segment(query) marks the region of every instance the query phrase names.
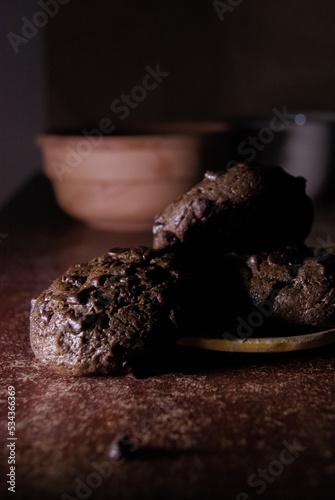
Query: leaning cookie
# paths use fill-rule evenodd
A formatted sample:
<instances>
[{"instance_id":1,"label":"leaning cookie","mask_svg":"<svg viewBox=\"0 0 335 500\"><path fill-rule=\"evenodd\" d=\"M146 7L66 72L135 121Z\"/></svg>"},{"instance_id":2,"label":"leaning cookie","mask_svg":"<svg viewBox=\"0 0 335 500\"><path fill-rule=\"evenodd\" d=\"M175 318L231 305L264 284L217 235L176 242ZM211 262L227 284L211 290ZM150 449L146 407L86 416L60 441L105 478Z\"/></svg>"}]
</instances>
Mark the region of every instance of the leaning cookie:
<instances>
[{"instance_id":1,"label":"leaning cookie","mask_svg":"<svg viewBox=\"0 0 335 500\"><path fill-rule=\"evenodd\" d=\"M173 343L179 336L176 317L178 308L176 302L178 295L179 272L173 255L157 251L144 247L129 249L112 249L108 254L83 264L73 266L37 298L32 301L30 321L30 333L31 345L36 357L48 367L62 374L79 376L91 374L116 374L129 371L164 347Z\"/></svg>"},{"instance_id":2,"label":"leaning cookie","mask_svg":"<svg viewBox=\"0 0 335 500\"><path fill-rule=\"evenodd\" d=\"M250 279L248 284L249 294L255 306L260 307L264 306L273 313L273 318L287 324L302 325L309 325L319 327L333 327L335 323L335 249L329 249L321 254L310 256L311 251L299 255L290 248L285 250L271 253L256 254L249 257L247 264L250 270Z\"/></svg>"},{"instance_id":3,"label":"leaning cookie","mask_svg":"<svg viewBox=\"0 0 335 500\"><path fill-rule=\"evenodd\" d=\"M201 247L202 249L243 252L265 251L285 245L303 242L310 230L313 219L313 207L312 202L305 192L305 179L291 176L280 167L260 166L252 167L242 163L225 172L217 173L207 172L204 179L189 191L172 203L155 218L153 228L153 244L155 248L160 249L182 244L192 250Z\"/></svg>"}]
</instances>

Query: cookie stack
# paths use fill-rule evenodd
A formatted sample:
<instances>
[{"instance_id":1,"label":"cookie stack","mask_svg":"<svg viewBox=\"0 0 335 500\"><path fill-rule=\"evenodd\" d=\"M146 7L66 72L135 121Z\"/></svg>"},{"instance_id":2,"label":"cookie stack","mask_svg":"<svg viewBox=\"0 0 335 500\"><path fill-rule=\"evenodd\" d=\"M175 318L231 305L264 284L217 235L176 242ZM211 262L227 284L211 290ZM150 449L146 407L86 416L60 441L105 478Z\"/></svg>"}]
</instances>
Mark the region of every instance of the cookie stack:
<instances>
[{"instance_id":1,"label":"cookie stack","mask_svg":"<svg viewBox=\"0 0 335 500\"><path fill-rule=\"evenodd\" d=\"M313 223L313 206L305 191L305 179L292 177L279 167L250 166L239 164L226 172L207 172L203 180L169 206L155 218L153 229L153 248L112 249L108 254L81 265L75 265L32 302L31 315L31 345L36 356L47 366L60 373L69 375L116 374L127 372L163 350L185 334L224 335L228 330L232 336L240 316L255 309L267 311L264 315L270 320L289 324L321 327L332 325L335 319L335 256L332 252L316 255L304 243Z\"/></svg>"},{"instance_id":2,"label":"cookie stack","mask_svg":"<svg viewBox=\"0 0 335 500\"><path fill-rule=\"evenodd\" d=\"M312 202L305 192L305 179L291 176L280 167L266 166L251 167L242 162L227 172L207 172L204 179L187 193L174 202L154 219L154 247L159 249L178 248L192 261L190 267L197 270L196 274L189 273L193 286L189 289L193 292L189 306L189 322L195 318L191 311L195 304L198 313L192 328L193 333L208 334L212 337L224 335L228 338L239 338L243 327L246 337L254 328L253 320L248 324L247 318L252 315L273 331L292 325L323 327L332 326L335 321L335 256L332 248L320 255L303 244L312 226L314 214Z\"/></svg>"}]
</instances>

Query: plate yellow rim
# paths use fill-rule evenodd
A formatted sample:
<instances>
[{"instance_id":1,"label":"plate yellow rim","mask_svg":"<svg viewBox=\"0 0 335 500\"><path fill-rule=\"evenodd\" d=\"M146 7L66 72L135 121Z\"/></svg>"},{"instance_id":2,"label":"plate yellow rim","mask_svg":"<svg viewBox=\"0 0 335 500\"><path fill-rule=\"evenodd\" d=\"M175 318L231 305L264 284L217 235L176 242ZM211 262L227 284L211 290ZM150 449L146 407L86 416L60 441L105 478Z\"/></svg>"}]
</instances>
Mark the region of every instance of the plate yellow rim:
<instances>
[{"instance_id":1,"label":"plate yellow rim","mask_svg":"<svg viewBox=\"0 0 335 500\"><path fill-rule=\"evenodd\" d=\"M271 337L259 338L237 339L231 340L225 339L211 338L192 336L184 336L177 341L177 345L201 349L218 351L233 352L247 352L251 353L268 352L286 352L298 350L310 349L335 343L335 328L312 333L293 336Z\"/></svg>"}]
</instances>

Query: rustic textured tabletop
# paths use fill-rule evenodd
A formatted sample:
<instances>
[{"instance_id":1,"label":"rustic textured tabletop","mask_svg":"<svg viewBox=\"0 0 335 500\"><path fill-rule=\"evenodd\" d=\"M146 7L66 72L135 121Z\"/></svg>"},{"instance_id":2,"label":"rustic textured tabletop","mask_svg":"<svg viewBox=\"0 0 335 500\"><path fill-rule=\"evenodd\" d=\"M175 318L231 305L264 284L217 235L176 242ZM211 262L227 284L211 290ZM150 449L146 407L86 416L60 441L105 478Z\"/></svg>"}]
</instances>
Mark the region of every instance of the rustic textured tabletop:
<instances>
[{"instance_id":1,"label":"rustic textured tabletop","mask_svg":"<svg viewBox=\"0 0 335 500\"><path fill-rule=\"evenodd\" d=\"M68 217L57 208L48 181L37 175L0 213L0 264L1 420L1 498L33 499L158 499L227 499L231 500L266 499L332 499L335 483L335 345L302 352L275 354L247 354L208 352L177 346L147 374L141 376L73 378L60 376L45 369L34 357L29 344L29 311L31 298L37 295L72 264L86 261L115 246L151 245L151 235L147 233L130 234L101 232L91 229ZM335 241L335 209L328 206L316 207L316 219L308 243L325 247ZM128 436L128 456L117 458L113 445L123 434ZM8 491L14 483L15 495Z\"/></svg>"}]
</instances>

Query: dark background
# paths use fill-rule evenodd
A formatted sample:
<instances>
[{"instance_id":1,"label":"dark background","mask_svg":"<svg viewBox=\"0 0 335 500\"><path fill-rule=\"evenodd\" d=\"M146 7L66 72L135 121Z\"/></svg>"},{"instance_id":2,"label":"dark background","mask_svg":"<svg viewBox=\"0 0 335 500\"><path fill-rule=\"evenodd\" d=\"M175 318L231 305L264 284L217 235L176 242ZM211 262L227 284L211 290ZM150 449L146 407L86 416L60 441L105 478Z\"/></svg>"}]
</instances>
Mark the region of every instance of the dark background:
<instances>
[{"instance_id":1,"label":"dark background","mask_svg":"<svg viewBox=\"0 0 335 500\"><path fill-rule=\"evenodd\" d=\"M273 108L282 109L286 106L289 111L333 111L335 106L334 24L335 6L333 1L252 0L232 1L235 6L226 11L221 21L213 1L169 0L70 0L67 4L59 5L59 11L26 43L20 44L16 55L8 38L8 33L21 34L25 18L31 21L41 8L36 0L0 1L2 42L1 59L1 170L0 205L30 175L40 168L40 155L33 141L36 134L45 130L78 129L95 126L105 117L120 119L109 109L112 102L142 83L148 65L153 68L158 65L170 75L129 114L127 125L154 119L222 119L229 116L250 115L271 115Z\"/></svg>"}]
</instances>

